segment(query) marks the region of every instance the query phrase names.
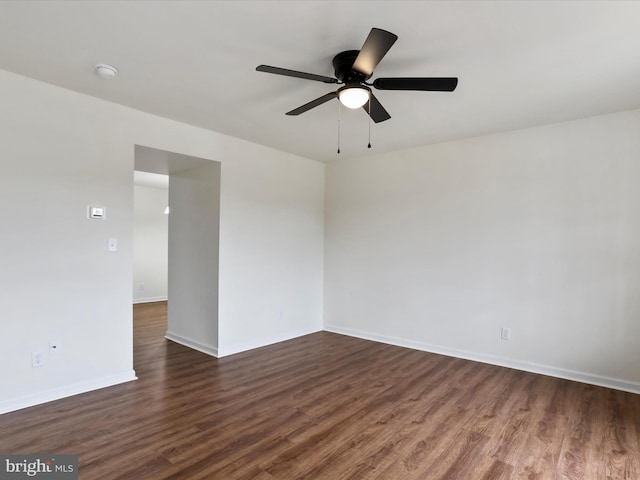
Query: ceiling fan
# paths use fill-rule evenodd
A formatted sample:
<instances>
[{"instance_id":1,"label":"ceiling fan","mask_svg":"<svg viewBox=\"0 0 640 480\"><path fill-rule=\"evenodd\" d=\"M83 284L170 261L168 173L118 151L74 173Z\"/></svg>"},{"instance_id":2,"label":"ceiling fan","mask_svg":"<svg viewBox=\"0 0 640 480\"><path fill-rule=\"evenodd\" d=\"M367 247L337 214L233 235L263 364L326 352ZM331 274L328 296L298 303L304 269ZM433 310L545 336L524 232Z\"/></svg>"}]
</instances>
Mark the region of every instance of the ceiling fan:
<instances>
[{"instance_id":1,"label":"ceiling fan","mask_svg":"<svg viewBox=\"0 0 640 480\"><path fill-rule=\"evenodd\" d=\"M391 117L372 92L370 87L380 90L441 91L451 92L455 90L459 79L455 77L427 78L423 77L404 77L378 78L372 83L367 83L375 68L398 38L395 34L376 28L372 28L361 49L345 51L338 54L332 59L336 78L265 65L259 65L255 70L263 72L317 81L330 84L342 84L343 86L308 103L286 113L286 115L299 115L337 97L344 106L354 109L362 107L370 116L373 121L377 123L387 120Z\"/></svg>"}]
</instances>

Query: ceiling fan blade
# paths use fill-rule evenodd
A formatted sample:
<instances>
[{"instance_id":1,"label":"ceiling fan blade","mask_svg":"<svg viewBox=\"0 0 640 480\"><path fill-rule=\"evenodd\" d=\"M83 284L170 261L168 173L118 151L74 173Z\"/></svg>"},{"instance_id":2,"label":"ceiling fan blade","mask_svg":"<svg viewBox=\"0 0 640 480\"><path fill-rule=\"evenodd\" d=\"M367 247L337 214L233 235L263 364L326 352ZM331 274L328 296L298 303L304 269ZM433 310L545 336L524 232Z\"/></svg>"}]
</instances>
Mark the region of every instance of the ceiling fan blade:
<instances>
[{"instance_id":1,"label":"ceiling fan blade","mask_svg":"<svg viewBox=\"0 0 640 480\"><path fill-rule=\"evenodd\" d=\"M375 68L398 38L395 34L389 32L378 28L372 28L359 53L354 62L352 69L364 75L368 78L372 75Z\"/></svg>"},{"instance_id":2,"label":"ceiling fan blade","mask_svg":"<svg viewBox=\"0 0 640 480\"><path fill-rule=\"evenodd\" d=\"M375 123L379 123L386 120L390 119L391 117L378 100L371 92L370 95L370 102L368 102L362 108L369 114L371 118ZM371 107L369 110L369 103Z\"/></svg>"},{"instance_id":3,"label":"ceiling fan blade","mask_svg":"<svg viewBox=\"0 0 640 480\"><path fill-rule=\"evenodd\" d=\"M308 103L286 113L286 115L299 115L328 101L337 97L337 92L331 92L318 98Z\"/></svg>"},{"instance_id":4,"label":"ceiling fan blade","mask_svg":"<svg viewBox=\"0 0 640 480\"><path fill-rule=\"evenodd\" d=\"M325 76L302 72L287 69L265 65L259 65L256 69L257 71L281 75L305 79L310 80L318 81L326 83L338 83L338 80L335 78Z\"/></svg>"},{"instance_id":5,"label":"ceiling fan blade","mask_svg":"<svg viewBox=\"0 0 640 480\"><path fill-rule=\"evenodd\" d=\"M381 90L401 90L424 91L445 91L449 92L454 91L458 83L458 77L426 78L415 78L377 78L373 83L374 88Z\"/></svg>"}]
</instances>

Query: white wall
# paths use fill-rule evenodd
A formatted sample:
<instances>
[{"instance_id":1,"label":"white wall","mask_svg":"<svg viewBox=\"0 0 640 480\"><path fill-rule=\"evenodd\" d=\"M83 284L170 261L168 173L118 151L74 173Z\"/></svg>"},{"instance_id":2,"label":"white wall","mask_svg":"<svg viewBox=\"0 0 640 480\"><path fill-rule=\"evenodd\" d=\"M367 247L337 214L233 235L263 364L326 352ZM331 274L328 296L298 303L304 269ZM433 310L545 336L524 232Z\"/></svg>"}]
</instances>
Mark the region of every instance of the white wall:
<instances>
[{"instance_id":1,"label":"white wall","mask_svg":"<svg viewBox=\"0 0 640 480\"><path fill-rule=\"evenodd\" d=\"M499 364L640 392L640 180L640 110L615 114L330 164L327 169L326 211L325 324L328 330ZM499 340L502 326L512 328L512 340Z\"/></svg>"},{"instance_id":2,"label":"white wall","mask_svg":"<svg viewBox=\"0 0 640 480\"><path fill-rule=\"evenodd\" d=\"M324 166L319 163L103 101L0 70L0 156L3 165L0 180L0 241L4 252L0 259L0 312L2 328L0 339L0 413L83 391L133 379L132 350L132 274L134 145L138 144L222 162L220 242L220 345L222 352L246 346L254 346L322 329L323 219ZM60 339L63 347L58 356L45 356L46 367L31 368L31 351L47 351L51 336ZM106 220L86 220L86 206L95 203L107 207ZM118 237L119 252L107 252L107 238Z\"/></svg>"},{"instance_id":3,"label":"white wall","mask_svg":"<svg viewBox=\"0 0 640 480\"><path fill-rule=\"evenodd\" d=\"M201 166L174 173L170 176L169 193L171 211L169 222L169 294L167 338L212 355L218 356L218 301L220 190L220 164L216 162L209 162Z\"/></svg>"},{"instance_id":4,"label":"white wall","mask_svg":"<svg viewBox=\"0 0 640 480\"><path fill-rule=\"evenodd\" d=\"M219 355L224 356L258 346L290 338L292 334L301 335L322 329L324 226L324 164L301 160L296 157L282 154L270 164L262 159L256 146L253 152L248 151L233 161L222 164L220 259Z\"/></svg>"},{"instance_id":5,"label":"white wall","mask_svg":"<svg viewBox=\"0 0 640 480\"><path fill-rule=\"evenodd\" d=\"M168 243L168 216L163 213L168 204L168 188L134 185L134 224L133 247L133 303L140 303L167 300Z\"/></svg>"}]
</instances>

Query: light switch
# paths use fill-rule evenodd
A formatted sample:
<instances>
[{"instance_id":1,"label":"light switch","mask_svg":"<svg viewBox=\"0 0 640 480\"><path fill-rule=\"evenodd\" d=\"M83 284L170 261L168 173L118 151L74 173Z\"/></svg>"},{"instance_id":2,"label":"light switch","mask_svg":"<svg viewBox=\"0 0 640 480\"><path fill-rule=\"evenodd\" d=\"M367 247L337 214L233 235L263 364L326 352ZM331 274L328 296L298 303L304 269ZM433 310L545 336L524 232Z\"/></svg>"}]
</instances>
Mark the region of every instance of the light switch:
<instances>
[{"instance_id":1,"label":"light switch","mask_svg":"<svg viewBox=\"0 0 640 480\"><path fill-rule=\"evenodd\" d=\"M113 252L117 251L117 239L115 238L109 238L108 241L108 251Z\"/></svg>"}]
</instances>

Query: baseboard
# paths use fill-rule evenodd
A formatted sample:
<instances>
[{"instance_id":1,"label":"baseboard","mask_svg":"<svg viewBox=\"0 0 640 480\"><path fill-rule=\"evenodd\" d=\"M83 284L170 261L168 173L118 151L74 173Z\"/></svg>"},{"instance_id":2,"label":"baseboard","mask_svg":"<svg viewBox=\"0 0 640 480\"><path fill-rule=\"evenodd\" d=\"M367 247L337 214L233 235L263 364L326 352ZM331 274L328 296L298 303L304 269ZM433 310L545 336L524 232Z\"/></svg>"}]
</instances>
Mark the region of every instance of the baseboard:
<instances>
[{"instance_id":1,"label":"baseboard","mask_svg":"<svg viewBox=\"0 0 640 480\"><path fill-rule=\"evenodd\" d=\"M167 339L190 348L201 352L211 356L218 357L218 349L214 347L200 343L192 339L167 331L165 335Z\"/></svg>"},{"instance_id":2,"label":"baseboard","mask_svg":"<svg viewBox=\"0 0 640 480\"><path fill-rule=\"evenodd\" d=\"M543 375L570 380L593 385L600 386L633 393L640 394L640 383L632 382L617 378L607 377L589 373L576 371L545 365L508 359L476 352L470 352L441 346L375 334L368 332L328 325L323 330L354 337L428 352L490 364Z\"/></svg>"},{"instance_id":3,"label":"baseboard","mask_svg":"<svg viewBox=\"0 0 640 480\"><path fill-rule=\"evenodd\" d=\"M282 334L264 338L254 341L234 344L220 349L220 358L254 349L263 347L284 341L291 340L303 336L321 331L323 329L300 329L302 330L292 331Z\"/></svg>"},{"instance_id":4,"label":"baseboard","mask_svg":"<svg viewBox=\"0 0 640 480\"><path fill-rule=\"evenodd\" d=\"M150 297L135 299L133 299L133 304L151 303L156 302L165 301L169 300L167 296L164 296L160 297Z\"/></svg>"},{"instance_id":5,"label":"baseboard","mask_svg":"<svg viewBox=\"0 0 640 480\"><path fill-rule=\"evenodd\" d=\"M44 391L12 399L0 401L0 414L6 413L26 408L56 400L104 388L131 381L137 380L134 369L122 373L76 383L57 388Z\"/></svg>"}]
</instances>

